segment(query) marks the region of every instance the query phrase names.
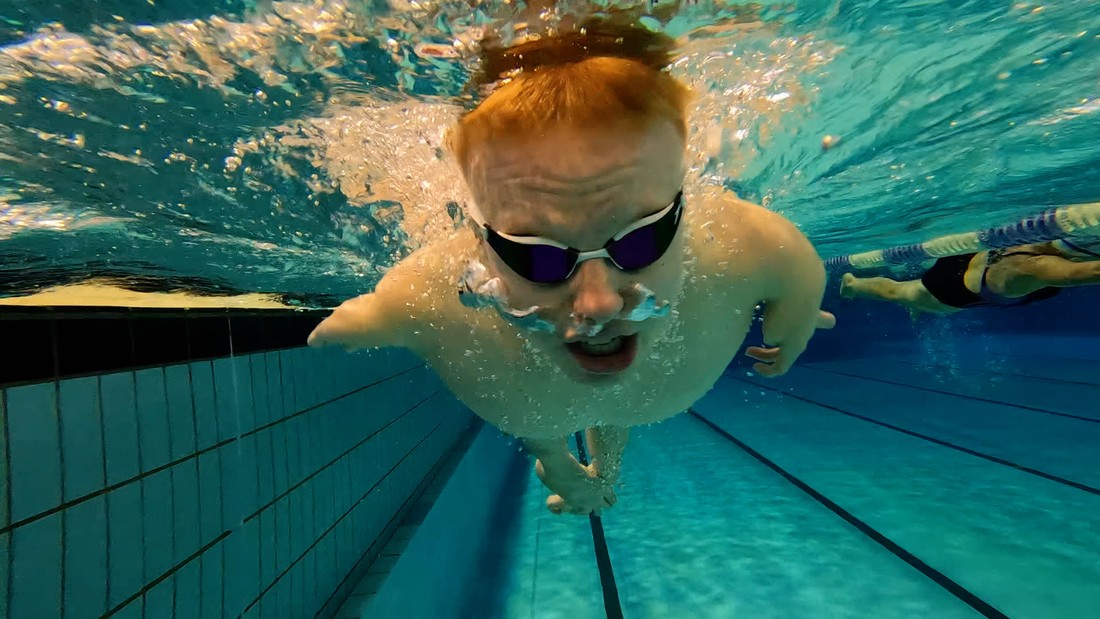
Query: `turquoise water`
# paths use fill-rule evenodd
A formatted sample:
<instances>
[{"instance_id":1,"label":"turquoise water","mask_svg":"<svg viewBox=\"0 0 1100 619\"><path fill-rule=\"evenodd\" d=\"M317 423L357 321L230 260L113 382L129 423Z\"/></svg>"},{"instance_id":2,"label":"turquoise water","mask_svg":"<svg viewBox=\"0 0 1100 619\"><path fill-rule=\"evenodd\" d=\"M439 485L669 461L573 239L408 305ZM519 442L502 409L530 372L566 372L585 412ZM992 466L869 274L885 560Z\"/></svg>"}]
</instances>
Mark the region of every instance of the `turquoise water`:
<instances>
[{"instance_id":1,"label":"turquoise water","mask_svg":"<svg viewBox=\"0 0 1100 619\"><path fill-rule=\"evenodd\" d=\"M467 47L484 29L506 29L517 21L513 10L499 3L435 2L225 2L122 3L0 2L0 294L13 294L95 273L177 279L186 288L271 292L319 302L338 300L368 289L395 259L444 230L465 194L439 149L443 130L465 104L463 84L472 63ZM725 183L750 199L765 202L799 224L827 257L1004 223L1053 205L1097 200L1100 118L1095 67L1100 61L1100 6L1087 0L1046 5L990 1L920 2L790 2L749 13L735 5L691 1L663 20L666 31L684 38L684 57L674 70L696 90L692 152L696 180ZM827 152L820 145L827 134L841 141ZM728 17L741 11L740 24L733 28Z\"/></svg>"},{"instance_id":2,"label":"turquoise water","mask_svg":"<svg viewBox=\"0 0 1100 619\"><path fill-rule=\"evenodd\" d=\"M491 564L464 555L463 584L492 594L471 616L601 618L611 585L627 617L1091 617L1100 594L1100 433L1100 331L1095 320L1097 290L1074 290L1034 307L910 321L900 308L825 298L841 326L819 336L791 375L774 382L754 377L740 358L694 411L636 433L628 451L619 504L601 519L611 579L596 564L599 543L586 519L553 517L527 460L514 456L520 482L492 504L469 505L478 483L446 485L430 515L452 527L492 520ZM399 257L449 229L465 191L441 150L443 128L468 104L462 84L472 65L466 47L484 28L509 29L518 18L500 2L0 2L0 296L106 274L140 287L277 293L303 303L331 303L368 290ZM1010 222L1051 206L1100 200L1100 4L1085 1L1054 3L866 1L790 2L758 9L687 1L663 26L685 42L675 70L696 91L691 150L694 182L719 182L782 213L800 225L825 258ZM445 587L430 580L420 589L376 590L381 599L428 599ZM476 461L482 443L515 454L515 447L484 434L465 457ZM419 541L437 562L444 536Z\"/></svg>"}]
</instances>

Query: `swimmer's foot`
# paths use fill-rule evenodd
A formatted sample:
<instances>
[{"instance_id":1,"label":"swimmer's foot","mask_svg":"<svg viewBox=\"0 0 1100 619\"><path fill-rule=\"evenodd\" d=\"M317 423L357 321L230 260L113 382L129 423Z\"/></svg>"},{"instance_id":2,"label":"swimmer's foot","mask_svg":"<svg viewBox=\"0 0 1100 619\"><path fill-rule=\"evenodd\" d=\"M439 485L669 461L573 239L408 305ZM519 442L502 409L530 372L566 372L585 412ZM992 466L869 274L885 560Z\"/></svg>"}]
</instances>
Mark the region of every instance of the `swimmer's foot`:
<instances>
[{"instance_id":1,"label":"swimmer's foot","mask_svg":"<svg viewBox=\"0 0 1100 619\"><path fill-rule=\"evenodd\" d=\"M856 293L855 288L857 278L851 273L846 273L842 275L839 293L842 298L849 299L854 298Z\"/></svg>"},{"instance_id":2,"label":"swimmer's foot","mask_svg":"<svg viewBox=\"0 0 1100 619\"><path fill-rule=\"evenodd\" d=\"M611 507L618 501L613 488L614 481L603 478L596 473L592 466L582 466L578 462L572 470L550 472L545 469L540 459L536 464L536 471L546 487L555 493L548 497L546 503L549 510L556 514L568 513L582 515L593 513L599 516L603 510Z\"/></svg>"}]
</instances>

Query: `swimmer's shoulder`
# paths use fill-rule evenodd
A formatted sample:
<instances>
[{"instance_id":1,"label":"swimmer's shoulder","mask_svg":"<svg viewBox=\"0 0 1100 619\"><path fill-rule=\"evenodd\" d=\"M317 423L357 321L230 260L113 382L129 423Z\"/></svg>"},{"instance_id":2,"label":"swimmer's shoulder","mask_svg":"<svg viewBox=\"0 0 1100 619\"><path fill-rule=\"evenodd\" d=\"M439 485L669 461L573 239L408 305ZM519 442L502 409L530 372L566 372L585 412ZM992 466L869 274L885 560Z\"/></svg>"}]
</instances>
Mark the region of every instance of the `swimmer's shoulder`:
<instances>
[{"instance_id":1,"label":"swimmer's shoulder","mask_svg":"<svg viewBox=\"0 0 1100 619\"><path fill-rule=\"evenodd\" d=\"M383 297L389 311L406 313L414 320L426 319L464 309L458 301L457 284L460 274L476 248L476 239L467 231L459 231L452 236L434 241L414 251L389 269L374 291Z\"/></svg>"},{"instance_id":2,"label":"swimmer's shoulder","mask_svg":"<svg viewBox=\"0 0 1100 619\"><path fill-rule=\"evenodd\" d=\"M814 280L823 278L823 263L809 240L790 220L767 208L742 199L724 188L708 188L699 200L701 218L707 225L702 236L697 229L693 244L705 268L713 269L721 278L747 278L754 281L780 281L795 276L799 279Z\"/></svg>"},{"instance_id":3,"label":"swimmer's shoulder","mask_svg":"<svg viewBox=\"0 0 1100 619\"><path fill-rule=\"evenodd\" d=\"M732 192L720 187L707 187L697 193L692 202L695 211L692 215L692 247L704 260L724 262L735 256L742 255L760 257L787 242L792 233L801 235L788 220L764 207L742 199Z\"/></svg>"}]
</instances>

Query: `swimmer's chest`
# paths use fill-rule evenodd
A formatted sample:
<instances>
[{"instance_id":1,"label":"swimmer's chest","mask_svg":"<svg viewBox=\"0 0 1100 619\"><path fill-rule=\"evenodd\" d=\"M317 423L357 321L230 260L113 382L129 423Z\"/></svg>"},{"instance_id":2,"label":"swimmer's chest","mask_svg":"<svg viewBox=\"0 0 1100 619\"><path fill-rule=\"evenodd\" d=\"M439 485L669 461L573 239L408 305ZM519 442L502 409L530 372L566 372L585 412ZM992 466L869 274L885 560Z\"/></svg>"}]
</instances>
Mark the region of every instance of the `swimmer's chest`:
<instances>
[{"instance_id":1,"label":"swimmer's chest","mask_svg":"<svg viewBox=\"0 0 1100 619\"><path fill-rule=\"evenodd\" d=\"M554 366L555 361L524 350L521 339L505 330L483 335L462 351L450 350L432 362L432 366L454 394L477 414L507 432L525 437L558 436L596 424L633 425L658 422L681 412L708 392L720 377L743 340L752 316L750 306L740 312L712 313L681 318L671 333L649 349L629 374L617 380L586 382L578 381Z\"/></svg>"}]
</instances>

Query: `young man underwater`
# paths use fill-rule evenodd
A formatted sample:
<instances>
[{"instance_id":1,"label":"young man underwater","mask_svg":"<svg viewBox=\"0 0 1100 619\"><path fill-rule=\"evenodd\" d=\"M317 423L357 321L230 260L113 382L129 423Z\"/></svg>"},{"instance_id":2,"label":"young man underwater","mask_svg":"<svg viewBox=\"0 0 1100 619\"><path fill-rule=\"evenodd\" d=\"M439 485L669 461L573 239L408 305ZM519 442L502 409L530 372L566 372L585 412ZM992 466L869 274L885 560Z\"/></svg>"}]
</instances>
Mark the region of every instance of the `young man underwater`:
<instances>
[{"instance_id":1,"label":"young man underwater","mask_svg":"<svg viewBox=\"0 0 1100 619\"><path fill-rule=\"evenodd\" d=\"M598 514L616 503L615 491L630 426L660 422L685 410L713 387L743 342L758 303L765 302L763 330L768 347L749 347L755 370L766 377L785 374L806 347L816 327L831 327L836 319L819 309L825 286L825 267L807 238L786 219L718 187L685 188L688 90L665 70L672 58L672 40L644 29L593 27L482 53L486 82L507 76L477 107L460 119L449 140L474 200L465 211L469 225L448 239L428 244L391 268L372 293L346 301L309 336L310 346L336 345L349 349L402 346L421 356L464 404L486 421L519 438L536 457L536 472L552 493L546 504L554 513ZM568 437L585 429L590 465L582 466L569 451Z\"/></svg>"}]
</instances>

